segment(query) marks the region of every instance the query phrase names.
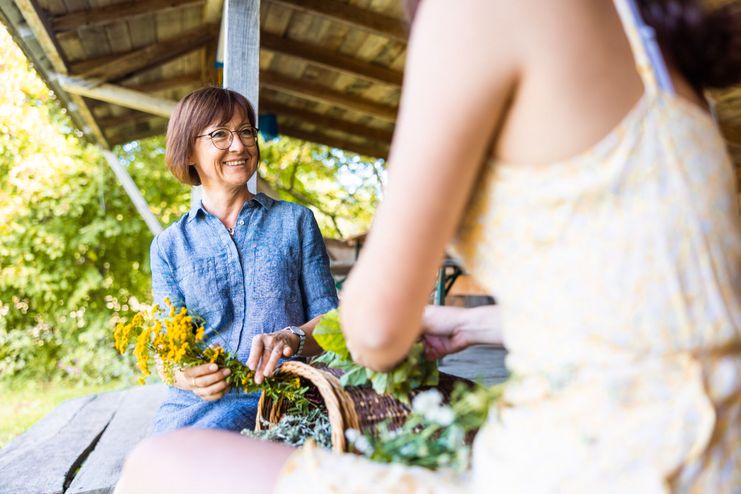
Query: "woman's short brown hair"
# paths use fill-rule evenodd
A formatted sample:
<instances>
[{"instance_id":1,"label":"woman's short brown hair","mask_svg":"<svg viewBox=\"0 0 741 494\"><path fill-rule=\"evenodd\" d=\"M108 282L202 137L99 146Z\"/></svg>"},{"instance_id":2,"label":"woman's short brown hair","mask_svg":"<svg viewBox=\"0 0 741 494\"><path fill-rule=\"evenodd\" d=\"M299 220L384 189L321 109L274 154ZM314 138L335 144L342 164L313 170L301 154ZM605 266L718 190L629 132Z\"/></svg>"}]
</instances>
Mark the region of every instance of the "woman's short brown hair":
<instances>
[{"instance_id":1,"label":"woman's short brown hair","mask_svg":"<svg viewBox=\"0 0 741 494\"><path fill-rule=\"evenodd\" d=\"M255 110L251 103L242 95L232 90L216 87L204 87L191 92L178 102L169 120L166 137L166 147L165 158L167 166L176 178L186 184L196 186L202 183L195 167L190 159L193 154L196 137L211 124L226 125L238 111L245 116L253 127L257 127ZM260 154L258 145L257 150L257 159L259 164Z\"/></svg>"}]
</instances>

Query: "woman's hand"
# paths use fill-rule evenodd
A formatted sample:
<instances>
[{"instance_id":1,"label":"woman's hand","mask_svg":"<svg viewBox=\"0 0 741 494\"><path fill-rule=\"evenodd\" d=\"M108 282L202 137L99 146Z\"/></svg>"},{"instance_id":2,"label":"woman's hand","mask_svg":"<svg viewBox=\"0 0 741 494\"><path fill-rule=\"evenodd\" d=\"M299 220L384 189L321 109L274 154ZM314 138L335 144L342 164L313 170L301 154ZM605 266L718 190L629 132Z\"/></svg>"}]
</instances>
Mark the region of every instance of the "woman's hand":
<instances>
[{"instance_id":1,"label":"woman's hand","mask_svg":"<svg viewBox=\"0 0 741 494\"><path fill-rule=\"evenodd\" d=\"M276 332L257 335L253 338L249 357L247 361L247 366L255 372L254 380L256 384L261 384L265 377L271 376L277 367L280 358L293 356L299 344L299 337L288 330L284 329Z\"/></svg>"},{"instance_id":2,"label":"woman's hand","mask_svg":"<svg viewBox=\"0 0 741 494\"><path fill-rule=\"evenodd\" d=\"M221 369L215 364L205 364L174 371L175 387L187 391L191 391L205 401L214 401L222 398L228 390L228 386L225 379L232 372L228 369Z\"/></svg>"},{"instance_id":3,"label":"woman's hand","mask_svg":"<svg viewBox=\"0 0 741 494\"><path fill-rule=\"evenodd\" d=\"M425 345L425 355L428 360L435 360L449 354L459 352L474 344L501 344L501 334L500 329L498 307L494 305L466 308L427 305L424 310L422 322L423 338Z\"/></svg>"}]
</instances>

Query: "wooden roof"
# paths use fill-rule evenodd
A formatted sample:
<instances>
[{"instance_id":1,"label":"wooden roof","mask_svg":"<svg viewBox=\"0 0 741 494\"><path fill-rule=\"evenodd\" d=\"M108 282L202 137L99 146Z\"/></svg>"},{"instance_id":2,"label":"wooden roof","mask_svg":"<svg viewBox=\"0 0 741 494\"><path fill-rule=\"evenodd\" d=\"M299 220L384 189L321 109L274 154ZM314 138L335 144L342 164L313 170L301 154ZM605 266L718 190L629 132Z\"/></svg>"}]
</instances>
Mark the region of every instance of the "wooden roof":
<instances>
[{"instance_id":1,"label":"wooden roof","mask_svg":"<svg viewBox=\"0 0 741 494\"><path fill-rule=\"evenodd\" d=\"M76 123L92 139L105 147L164 132L169 112L177 100L198 86L220 83L220 71L214 68L223 0L16 0L0 3L0 11L17 41L69 110ZM280 133L380 158L387 155L398 107L406 49L407 30L399 0L261 0L260 112L276 114ZM716 111L736 164L741 166L741 85L729 90L709 94L716 101ZM718 5L728 0L707 0Z\"/></svg>"},{"instance_id":2,"label":"wooden roof","mask_svg":"<svg viewBox=\"0 0 741 494\"><path fill-rule=\"evenodd\" d=\"M105 148L135 139L163 133L173 103L198 86L220 83L220 71L215 66L223 0L15 0L0 7L12 34L69 110L78 126ZM280 133L376 157L386 157L398 106L406 46L407 31L398 0L261 0L260 112L276 114Z\"/></svg>"}]
</instances>

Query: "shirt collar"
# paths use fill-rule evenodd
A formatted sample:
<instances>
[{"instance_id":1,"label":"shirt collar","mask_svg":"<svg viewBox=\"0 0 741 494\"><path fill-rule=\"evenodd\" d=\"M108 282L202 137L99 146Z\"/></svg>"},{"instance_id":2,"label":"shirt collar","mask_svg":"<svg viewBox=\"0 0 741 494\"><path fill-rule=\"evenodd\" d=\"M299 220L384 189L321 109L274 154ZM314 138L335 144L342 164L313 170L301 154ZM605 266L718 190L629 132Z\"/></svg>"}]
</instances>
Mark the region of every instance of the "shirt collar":
<instances>
[{"instance_id":1,"label":"shirt collar","mask_svg":"<svg viewBox=\"0 0 741 494\"><path fill-rule=\"evenodd\" d=\"M243 207L254 208L260 206L268 209L274 205L275 200L261 192L256 193L252 199L248 200ZM197 217L199 211L207 212L203 207L202 200L199 200L197 204L189 211L187 220L190 221Z\"/></svg>"}]
</instances>

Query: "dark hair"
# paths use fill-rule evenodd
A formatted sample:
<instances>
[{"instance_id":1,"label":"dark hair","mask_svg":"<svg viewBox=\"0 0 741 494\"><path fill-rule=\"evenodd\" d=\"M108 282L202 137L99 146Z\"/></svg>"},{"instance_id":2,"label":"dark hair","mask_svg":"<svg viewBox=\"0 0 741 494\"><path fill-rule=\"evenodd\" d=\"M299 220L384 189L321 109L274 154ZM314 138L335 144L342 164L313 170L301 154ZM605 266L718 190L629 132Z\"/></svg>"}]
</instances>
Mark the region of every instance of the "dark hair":
<instances>
[{"instance_id":1,"label":"dark hair","mask_svg":"<svg viewBox=\"0 0 741 494\"><path fill-rule=\"evenodd\" d=\"M724 5L714 9L704 8L699 0L637 0L644 21L654 29L663 51L671 64L676 67L693 87L698 91L704 88L723 88L741 82L741 2L735 0L727 1ZM412 21L422 0L405 0L404 5L408 20Z\"/></svg>"},{"instance_id":2,"label":"dark hair","mask_svg":"<svg viewBox=\"0 0 741 494\"><path fill-rule=\"evenodd\" d=\"M712 10L706 9L697 0L637 0L644 21L653 27L664 52L670 61L697 91L703 88L723 88L741 82L741 2L733 1Z\"/></svg>"},{"instance_id":3,"label":"dark hair","mask_svg":"<svg viewBox=\"0 0 741 494\"><path fill-rule=\"evenodd\" d=\"M180 100L172 113L167 127L165 160L168 167L175 177L182 182L189 185L200 185L201 181L196 169L189 160L193 153L196 138L204 129L213 124L223 125L229 122L236 113L240 113L245 116L253 127L257 127L255 110L250 102L242 95L232 90L212 86L198 89L190 93ZM256 142L258 164L260 159L260 150Z\"/></svg>"}]
</instances>

